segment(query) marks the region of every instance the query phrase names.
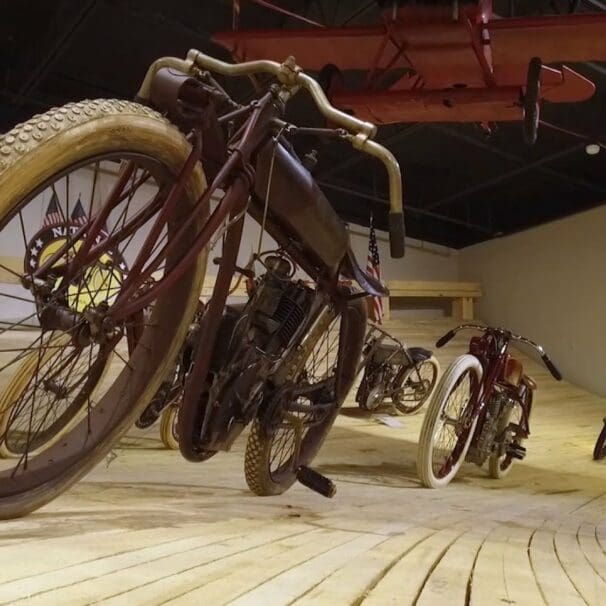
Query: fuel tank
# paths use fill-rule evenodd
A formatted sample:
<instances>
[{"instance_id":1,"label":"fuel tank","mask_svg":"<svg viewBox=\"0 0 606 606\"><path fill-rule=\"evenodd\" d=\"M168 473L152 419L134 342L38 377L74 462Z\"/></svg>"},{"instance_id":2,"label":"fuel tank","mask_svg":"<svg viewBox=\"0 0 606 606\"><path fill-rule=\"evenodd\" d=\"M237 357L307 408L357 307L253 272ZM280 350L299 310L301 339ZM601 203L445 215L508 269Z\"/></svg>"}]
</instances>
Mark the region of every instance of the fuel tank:
<instances>
[{"instance_id":1,"label":"fuel tank","mask_svg":"<svg viewBox=\"0 0 606 606\"><path fill-rule=\"evenodd\" d=\"M257 212L252 213L255 218L261 216L269 187L268 216L267 228L270 234L282 244L284 239L291 240L298 246L306 259L310 261L320 273L332 277L336 275L350 245L349 236L344 224L336 213L310 173L291 152L280 143L275 144L270 140L258 153L256 165L255 195L253 201ZM272 234L272 228L278 228L281 234ZM268 183L271 171L271 183ZM273 168L271 168L274 151Z\"/></svg>"}]
</instances>

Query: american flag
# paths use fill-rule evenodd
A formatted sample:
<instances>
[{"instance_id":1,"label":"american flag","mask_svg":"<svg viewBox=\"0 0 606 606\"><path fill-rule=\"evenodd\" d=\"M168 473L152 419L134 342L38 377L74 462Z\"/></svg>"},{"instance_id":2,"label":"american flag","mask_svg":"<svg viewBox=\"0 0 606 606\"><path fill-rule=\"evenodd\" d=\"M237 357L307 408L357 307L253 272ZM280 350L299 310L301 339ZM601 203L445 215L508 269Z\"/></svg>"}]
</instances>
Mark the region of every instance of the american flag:
<instances>
[{"instance_id":1,"label":"american flag","mask_svg":"<svg viewBox=\"0 0 606 606\"><path fill-rule=\"evenodd\" d=\"M367 263L367 273L380 281L381 276L379 252L376 235L374 228L373 221L371 216L370 224L369 243ZM381 297L372 297L371 315L371 319L380 324L382 324L383 312L383 306Z\"/></svg>"},{"instance_id":2,"label":"american flag","mask_svg":"<svg viewBox=\"0 0 606 606\"><path fill-rule=\"evenodd\" d=\"M51 199L47 208L45 216L43 222L43 227L50 225L54 225L59 224L63 222L63 217L60 210L59 201L56 192L53 191Z\"/></svg>"},{"instance_id":3,"label":"american flag","mask_svg":"<svg viewBox=\"0 0 606 606\"><path fill-rule=\"evenodd\" d=\"M82 204L80 196L79 196L73 211L70 218L70 223L74 225L85 225L88 220Z\"/></svg>"},{"instance_id":4,"label":"american flag","mask_svg":"<svg viewBox=\"0 0 606 606\"><path fill-rule=\"evenodd\" d=\"M86 212L83 207L80 195L79 196L75 206L70 218L70 224L78 226L86 225L89 222ZM104 239L109 237L109 232L106 224L100 232L100 236Z\"/></svg>"}]
</instances>

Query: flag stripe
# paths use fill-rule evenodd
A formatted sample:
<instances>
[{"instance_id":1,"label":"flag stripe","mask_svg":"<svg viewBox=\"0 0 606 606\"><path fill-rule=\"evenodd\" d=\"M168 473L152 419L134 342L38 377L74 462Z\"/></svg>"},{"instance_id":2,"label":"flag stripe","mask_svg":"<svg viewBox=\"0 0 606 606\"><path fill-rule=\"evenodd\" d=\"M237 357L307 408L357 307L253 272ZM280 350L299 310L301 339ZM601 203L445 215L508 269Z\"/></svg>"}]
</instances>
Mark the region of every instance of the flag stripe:
<instances>
[{"instance_id":1,"label":"flag stripe","mask_svg":"<svg viewBox=\"0 0 606 606\"><path fill-rule=\"evenodd\" d=\"M377 240L371 215L369 239L369 245L367 263L367 273L376 279L380 281L381 279L380 260ZM372 319L379 324L382 324L383 314L383 305L381 297L375 296L372 299Z\"/></svg>"}]
</instances>

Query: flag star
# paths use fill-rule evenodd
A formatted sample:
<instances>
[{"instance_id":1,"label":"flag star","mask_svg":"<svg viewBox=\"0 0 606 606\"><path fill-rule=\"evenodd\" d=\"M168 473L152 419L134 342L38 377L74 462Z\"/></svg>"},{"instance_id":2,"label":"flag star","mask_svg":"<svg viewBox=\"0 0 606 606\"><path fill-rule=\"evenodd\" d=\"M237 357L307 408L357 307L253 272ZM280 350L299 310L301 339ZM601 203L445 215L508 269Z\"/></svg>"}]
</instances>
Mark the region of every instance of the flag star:
<instances>
[{"instance_id":1,"label":"flag star","mask_svg":"<svg viewBox=\"0 0 606 606\"><path fill-rule=\"evenodd\" d=\"M36 263L34 259L31 259L30 261L30 265L33 269L34 268L36 267Z\"/></svg>"},{"instance_id":2,"label":"flag star","mask_svg":"<svg viewBox=\"0 0 606 606\"><path fill-rule=\"evenodd\" d=\"M43 246L43 242L39 237L36 241L36 246L40 248Z\"/></svg>"},{"instance_id":3,"label":"flag star","mask_svg":"<svg viewBox=\"0 0 606 606\"><path fill-rule=\"evenodd\" d=\"M30 249L30 252L32 256L37 256L39 250L34 247Z\"/></svg>"}]
</instances>

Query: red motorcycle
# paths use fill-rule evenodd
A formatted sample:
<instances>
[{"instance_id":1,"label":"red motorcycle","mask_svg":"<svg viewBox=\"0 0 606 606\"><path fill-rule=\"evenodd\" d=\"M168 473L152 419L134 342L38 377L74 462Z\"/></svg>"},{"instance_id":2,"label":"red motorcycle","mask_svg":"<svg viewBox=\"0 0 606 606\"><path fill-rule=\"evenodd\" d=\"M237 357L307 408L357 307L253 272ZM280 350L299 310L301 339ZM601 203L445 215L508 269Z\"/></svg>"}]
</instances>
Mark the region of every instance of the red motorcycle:
<instances>
[{"instance_id":1,"label":"red motorcycle","mask_svg":"<svg viewBox=\"0 0 606 606\"><path fill-rule=\"evenodd\" d=\"M511 342L522 343L536 350L553 377L559 381L563 377L541 346L506 329L486 327L473 324L464 324L448 332L436 342L437 347L445 346L460 330L471 329L481 331L483 335L471 337L468 353L456 358L443 375L424 419L420 436L417 472L425 487L436 488L446 486L456 475L464 460L482 466L488 459L491 478L502 478L509 472L514 461L525 458L526 450L522 443L530 434L529 422L536 383L525 373L522 363L508 352Z\"/></svg>"},{"instance_id":2,"label":"red motorcycle","mask_svg":"<svg viewBox=\"0 0 606 606\"><path fill-rule=\"evenodd\" d=\"M252 491L260 495L281 494L297 480L328 497L335 491L331 481L309 468L326 437L355 378L364 342L367 315L363 296L387 296L387 289L359 266L352 252L347 230L311 174L313 162L298 157L293 142L298 137L331 137L381 161L387 170L390 196L389 230L392 256L405 254L401 172L393 154L373 140L377 128L331 106L318 83L298 67L292 57L281 63L264 60L231 65L192 49L185 59L164 56L150 66L134 103L120 100L83 101L48 111L0 136L0 243L4 243L2 275L10 281L0 294L12 304L10 322L2 322L1 372L11 390L6 404L11 413L1 432L0 440L10 444L11 459L0 460L0 519L16 517L38 508L62 493L103 459L143 412L171 372L187 338L202 287L208 251L216 247L216 285L199 321L190 359L179 366L185 373L177 429L179 447L184 458L198 463L229 447L250 424L245 458L246 479ZM247 213L277 242L277 250L263 252L261 237L255 261L264 267L246 304L226 304L234 277L256 278L237 263ZM306 128L285 122L287 104L298 91L306 91L331 128ZM239 104L216 79L257 75L269 78L251 100ZM84 207L86 218L67 226L77 204ZM307 275L305 282L295 277L295 266ZM38 225L44 206L49 224Z\"/></svg>"}]
</instances>

